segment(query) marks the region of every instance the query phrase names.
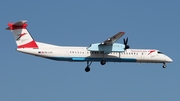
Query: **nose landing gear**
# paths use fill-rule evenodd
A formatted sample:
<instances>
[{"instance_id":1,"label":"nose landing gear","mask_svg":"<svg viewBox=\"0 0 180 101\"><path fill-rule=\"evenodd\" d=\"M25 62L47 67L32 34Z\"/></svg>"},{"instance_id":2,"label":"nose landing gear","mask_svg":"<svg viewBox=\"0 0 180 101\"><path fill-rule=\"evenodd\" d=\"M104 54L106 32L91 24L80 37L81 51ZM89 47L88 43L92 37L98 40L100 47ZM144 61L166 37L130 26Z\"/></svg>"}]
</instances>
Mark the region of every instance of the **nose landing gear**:
<instances>
[{"instance_id":1,"label":"nose landing gear","mask_svg":"<svg viewBox=\"0 0 180 101\"><path fill-rule=\"evenodd\" d=\"M161 67L166 68L166 63L163 63L163 66Z\"/></svg>"}]
</instances>

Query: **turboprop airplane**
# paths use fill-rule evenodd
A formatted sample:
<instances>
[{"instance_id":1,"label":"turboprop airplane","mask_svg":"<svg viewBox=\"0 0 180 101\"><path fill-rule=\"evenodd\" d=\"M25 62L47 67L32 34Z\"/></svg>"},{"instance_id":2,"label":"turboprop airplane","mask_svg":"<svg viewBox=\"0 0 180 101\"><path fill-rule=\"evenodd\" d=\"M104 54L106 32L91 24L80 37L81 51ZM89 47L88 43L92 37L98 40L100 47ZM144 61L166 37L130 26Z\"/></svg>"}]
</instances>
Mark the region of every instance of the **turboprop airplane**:
<instances>
[{"instance_id":1,"label":"turboprop airplane","mask_svg":"<svg viewBox=\"0 0 180 101\"><path fill-rule=\"evenodd\" d=\"M117 40L122 37L125 33L126 32L120 32L100 43L94 43L87 47L80 47L60 46L54 45L35 41L31 36L27 29L27 21L23 20L15 23L8 23L8 28L5 29L10 30L11 30L14 36L17 46L17 51L28 54L36 56L53 60L61 61L78 62L86 62L87 64L85 69L86 73L90 71L90 65L94 62L100 62L101 65L105 65L107 61L108 62L129 62L150 63L161 63L163 64L163 68L166 68L166 63L169 63L173 61L172 59L158 50L154 49L130 49L130 47L128 44L128 38L127 38L123 40L124 44L118 43L116 43Z\"/></svg>"}]
</instances>

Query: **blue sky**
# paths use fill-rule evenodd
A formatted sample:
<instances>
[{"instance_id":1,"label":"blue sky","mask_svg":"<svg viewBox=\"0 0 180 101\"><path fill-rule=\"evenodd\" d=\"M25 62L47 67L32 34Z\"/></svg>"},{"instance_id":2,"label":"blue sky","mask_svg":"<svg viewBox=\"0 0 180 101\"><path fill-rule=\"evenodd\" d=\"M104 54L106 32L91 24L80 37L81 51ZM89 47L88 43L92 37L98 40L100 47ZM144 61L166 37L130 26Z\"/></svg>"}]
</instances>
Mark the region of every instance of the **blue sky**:
<instances>
[{"instance_id":1,"label":"blue sky","mask_svg":"<svg viewBox=\"0 0 180 101\"><path fill-rule=\"evenodd\" d=\"M1 35L0 40L1 51L0 78L0 101L58 101L62 100L69 101L92 101L96 100L109 101L118 101L122 100L129 101L180 101L180 70L179 66L180 64L178 56L179 56L179 43L180 15L179 11L180 7L180 1L176 0L152 0L148 1L138 0L115 0L111 1L107 0L93 0L89 1L79 0L74 1L64 0L39 1L19 0L12 1L10 0L0 0L0 7L1 17L0 30ZM8 22L14 22L24 19L28 20L28 28L34 39L41 42L45 42L58 45L83 46L88 46L93 43L101 42L120 31L126 32L123 38L129 37L129 45L133 48L158 49L169 56L173 59L173 63L167 64L167 68L163 69L161 64L150 64L128 63L108 63L104 66L101 66L100 63L93 63L91 66L91 71L88 73L84 72L84 68L86 67L86 63L59 62L23 54L16 51L16 45L13 37L10 31L5 30ZM118 42L122 43L122 38Z\"/></svg>"}]
</instances>

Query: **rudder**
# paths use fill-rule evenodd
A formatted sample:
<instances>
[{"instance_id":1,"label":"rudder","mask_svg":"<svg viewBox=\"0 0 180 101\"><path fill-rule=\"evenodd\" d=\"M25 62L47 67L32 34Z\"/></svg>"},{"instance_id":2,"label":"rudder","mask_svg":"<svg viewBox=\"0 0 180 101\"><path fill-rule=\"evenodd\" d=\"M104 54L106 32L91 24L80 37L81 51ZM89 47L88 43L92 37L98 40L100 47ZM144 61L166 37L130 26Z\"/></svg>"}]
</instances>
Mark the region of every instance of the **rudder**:
<instances>
[{"instance_id":1,"label":"rudder","mask_svg":"<svg viewBox=\"0 0 180 101\"><path fill-rule=\"evenodd\" d=\"M16 43L19 49L20 48L38 48L38 46L35 41L31 36L26 27L27 27L27 23L26 22L28 21L22 20L23 21L19 21L15 23L8 23L8 25L9 27L5 29L10 30L11 30L14 36Z\"/></svg>"}]
</instances>

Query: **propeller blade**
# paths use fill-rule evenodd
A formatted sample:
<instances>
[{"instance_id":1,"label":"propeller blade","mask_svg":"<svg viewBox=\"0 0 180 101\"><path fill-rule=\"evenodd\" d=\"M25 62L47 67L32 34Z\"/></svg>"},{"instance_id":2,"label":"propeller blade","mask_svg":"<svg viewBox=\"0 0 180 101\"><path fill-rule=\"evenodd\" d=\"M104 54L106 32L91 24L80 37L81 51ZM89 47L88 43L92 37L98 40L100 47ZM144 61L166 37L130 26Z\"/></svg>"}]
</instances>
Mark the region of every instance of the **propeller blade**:
<instances>
[{"instance_id":1,"label":"propeller blade","mask_svg":"<svg viewBox=\"0 0 180 101\"><path fill-rule=\"evenodd\" d=\"M126 46L128 42L128 36L126 39Z\"/></svg>"},{"instance_id":2,"label":"propeller blade","mask_svg":"<svg viewBox=\"0 0 180 101\"><path fill-rule=\"evenodd\" d=\"M125 48L125 50L130 48L130 46L126 44L128 44L128 37L125 39L123 39L125 47L124 50Z\"/></svg>"},{"instance_id":3,"label":"propeller blade","mask_svg":"<svg viewBox=\"0 0 180 101\"><path fill-rule=\"evenodd\" d=\"M124 46L126 44L126 40L124 39L123 38Z\"/></svg>"}]
</instances>

